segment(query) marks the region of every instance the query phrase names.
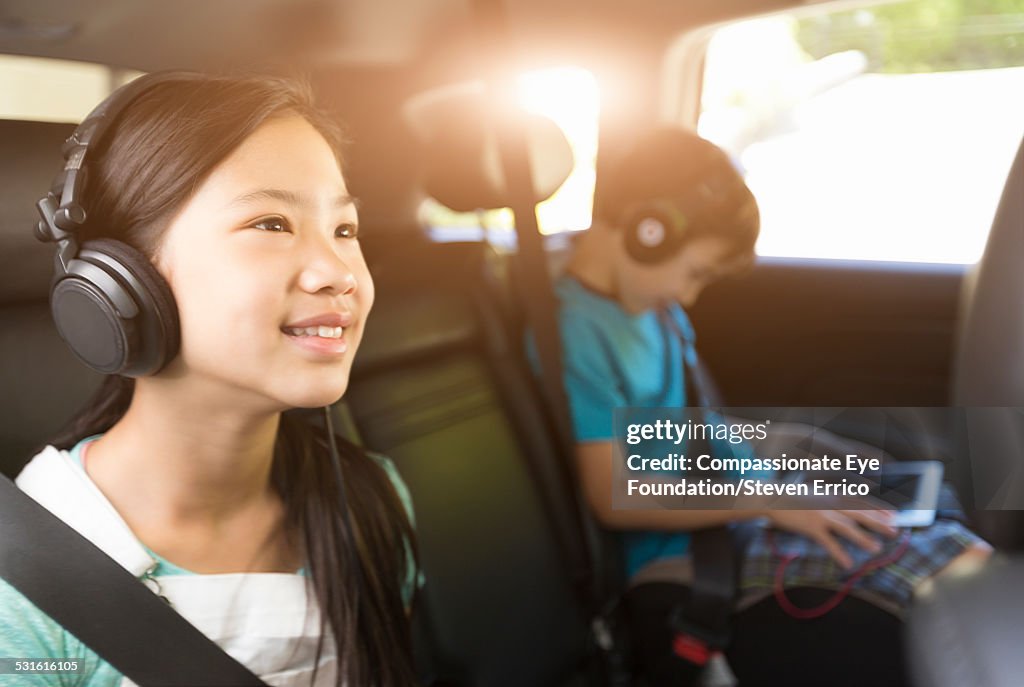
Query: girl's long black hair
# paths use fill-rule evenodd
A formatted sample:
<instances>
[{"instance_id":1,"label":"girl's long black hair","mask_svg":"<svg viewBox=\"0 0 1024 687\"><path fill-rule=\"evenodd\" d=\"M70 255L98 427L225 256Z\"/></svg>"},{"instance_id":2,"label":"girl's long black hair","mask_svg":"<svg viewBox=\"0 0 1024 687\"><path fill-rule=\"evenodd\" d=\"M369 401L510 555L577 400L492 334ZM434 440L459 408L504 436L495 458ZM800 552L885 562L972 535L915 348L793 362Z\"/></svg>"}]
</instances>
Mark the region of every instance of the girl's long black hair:
<instances>
[{"instance_id":1,"label":"girl's long black hair","mask_svg":"<svg viewBox=\"0 0 1024 687\"><path fill-rule=\"evenodd\" d=\"M339 662L338 685L391 687L415 684L409 628L401 586L417 565L413 530L400 497L382 466L357 446L337 437L351 532L346 525L345 502L336 479L326 434L295 413L284 412L275 442L271 481L285 505L288 533L301 543L322 620L318 657L328 636L333 635ZM330 144L341 167L341 135L325 114L314 107L309 87L277 76L212 76L157 83L128 106L95 151L90 152L84 199L89 216L80 238L114 238L130 244L152 258L171 219L212 170L265 121L294 113L310 122ZM66 450L85 438L109 430L127 412L134 390L134 379L110 375L83 409L50 443Z\"/></svg>"}]
</instances>

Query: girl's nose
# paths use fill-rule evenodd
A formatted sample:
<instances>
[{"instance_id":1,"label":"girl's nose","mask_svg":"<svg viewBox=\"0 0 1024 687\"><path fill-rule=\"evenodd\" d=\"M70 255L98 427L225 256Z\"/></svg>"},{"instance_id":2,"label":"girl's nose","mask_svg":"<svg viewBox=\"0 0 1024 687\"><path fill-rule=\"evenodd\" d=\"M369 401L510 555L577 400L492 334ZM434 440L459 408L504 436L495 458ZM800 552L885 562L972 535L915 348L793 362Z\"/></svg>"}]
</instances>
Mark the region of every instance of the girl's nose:
<instances>
[{"instance_id":1,"label":"girl's nose","mask_svg":"<svg viewBox=\"0 0 1024 687\"><path fill-rule=\"evenodd\" d=\"M358 284L354 270L349 265L350 259L346 260L332 245L320 245L314 250L307 252L306 258L299 281L302 289L310 293L316 293L326 290L335 294L350 295L356 291Z\"/></svg>"}]
</instances>

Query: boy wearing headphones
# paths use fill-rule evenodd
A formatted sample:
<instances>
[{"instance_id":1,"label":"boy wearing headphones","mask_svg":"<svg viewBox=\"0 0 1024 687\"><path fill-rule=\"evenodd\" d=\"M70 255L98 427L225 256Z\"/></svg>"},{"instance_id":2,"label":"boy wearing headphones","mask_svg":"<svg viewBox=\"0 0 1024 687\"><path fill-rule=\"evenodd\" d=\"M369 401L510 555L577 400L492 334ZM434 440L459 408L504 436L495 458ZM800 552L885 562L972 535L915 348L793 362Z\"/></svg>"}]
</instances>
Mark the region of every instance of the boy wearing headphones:
<instances>
[{"instance_id":1,"label":"boy wearing headphones","mask_svg":"<svg viewBox=\"0 0 1024 687\"><path fill-rule=\"evenodd\" d=\"M678 530L660 536L658 545L647 534L627 537L627 566L631 575L655 557L685 551L687 536L680 531L724 523L736 517L731 511L661 511L615 510L611 509L612 410L623 407L683 407L700 405L700 399L688 398L686 369L695 367L694 331L685 311L708 283L751 265L760 219L755 199L723 150L683 129L664 128L648 133L613 169L592 227L580 236L562 278L556 284L563 344L565 382L577 444L577 456L584 494L600 522L613 529Z\"/></svg>"},{"instance_id":2,"label":"boy wearing headphones","mask_svg":"<svg viewBox=\"0 0 1024 687\"><path fill-rule=\"evenodd\" d=\"M682 684L699 673L699 663L679 647L668 628L666 594L687 598L683 587L690 582L689 531L764 516L826 588L869 559L881 557L900 542L889 511L833 509L741 511L737 510L613 509L613 410L627 407L680 408L708 405L698 384L694 332L685 311L709 283L750 266L759 229L757 203L725 152L707 141L682 129L664 128L647 133L610 172L592 228L581 236L557 288L563 344L564 380L575 434L577 471L585 499L601 525L621 532L631 593L629 611L640 658L652 684ZM977 536L953 522L915 533L910 545L913 553L857 591L878 607L907 605L914 586L960 557L983 561L990 550ZM898 661L898 646L865 633L877 673L866 673L862 685L899 671L881 660L881 654ZM801 440L800 431L812 431L816 444L831 454L850 452L850 441L795 424L787 441ZM748 548L746 567L760 558L771 561L774 554L765 548L763 531ZM770 594L748 585L745 567L744 592ZM840 668L834 656L826 656L833 673ZM846 677L854 679L856 657ZM716 450L730 449L712 440ZM685 453L685 444L671 449Z\"/></svg>"}]
</instances>

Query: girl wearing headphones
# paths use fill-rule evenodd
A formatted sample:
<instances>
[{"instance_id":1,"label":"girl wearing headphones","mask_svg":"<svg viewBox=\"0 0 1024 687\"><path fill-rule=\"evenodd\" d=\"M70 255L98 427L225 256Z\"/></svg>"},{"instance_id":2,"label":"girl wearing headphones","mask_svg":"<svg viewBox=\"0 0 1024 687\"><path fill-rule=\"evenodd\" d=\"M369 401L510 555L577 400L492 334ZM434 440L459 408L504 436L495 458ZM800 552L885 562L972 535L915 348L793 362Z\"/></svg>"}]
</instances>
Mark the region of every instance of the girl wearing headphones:
<instances>
[{"instance_id":1,"label":"girl wearing headphones","mask_svg":"<svg viewBox=\"0 0 1024 687\"><path fill-rule=\"evenodd\" d=\"M286 410L329 406L342 397L373 301L374 287L360 250L357 209L343 177L339 135L303 87L282 79L157 72L131 83L94 110L66 146L67 166L41 204L41 238L58 242L59 273L50 299L59 330L81 360L108 375L93 401L21 472L17 485L106 552L256 675L272 685L413 685L407 611L416 570L408 495L391 462L324 433ZM0 580L0 655L82 659L73 684L93 687L122 684L117 671Z\"/></svg>"},{"instance_id":2,"label":"girl wearing headphones","mask_svg":"<svg viewBox=\"0 0 1024 687\"><path fill-rule=\"evenodd\" d=\"M613 409L630 407L677 408L702 405L693 329L685 312L709 283L745 268L753 261L760 220L755 200L724 152L691 132L667 128L647 133L611 171L593 227L581 237L556 290L559 296L565 382L576 439L576 461L583 494L597 519L607 528L621 531L631 592L629 598L638 651L654 684L683 684L706 658L669 630L669 615L677 602L684 601L692 570L687 556L691 531L764 516L769 525L748 549L740 592L744 609L772 595L778 549L795 560L790 578L831 590L842 586L849 571L892 554L894 563L877 575L861 577L850 592L900 615L915 587L935 573L985 561L991 547L957 522L945 521L914 535L897 562L895 555L905 543L882 510L848 510L838 504L827 510L687 510L663 508L613 508ZM795 671L786 673L785 684L822 684L893 684L903 678L872 637L862 635L873 655L869 661L846 637L845 656L800 654ZM781 673L763 670L764 660L748 661L742 684L771 684ZM840 439L819 430L813 434L831 456L850 452ZM805 625L813 636L828 638L820 626ZM669 444L664 450L687 454L686 445ZM768 652L760 637L747 643ZM779 429L773 426L770 439L781 439ZM789 427L796 441L800 428ZM756 456L779 455L758 450ZM644 455L665 456L652 449Z\"/></svg>"}]
</instances>

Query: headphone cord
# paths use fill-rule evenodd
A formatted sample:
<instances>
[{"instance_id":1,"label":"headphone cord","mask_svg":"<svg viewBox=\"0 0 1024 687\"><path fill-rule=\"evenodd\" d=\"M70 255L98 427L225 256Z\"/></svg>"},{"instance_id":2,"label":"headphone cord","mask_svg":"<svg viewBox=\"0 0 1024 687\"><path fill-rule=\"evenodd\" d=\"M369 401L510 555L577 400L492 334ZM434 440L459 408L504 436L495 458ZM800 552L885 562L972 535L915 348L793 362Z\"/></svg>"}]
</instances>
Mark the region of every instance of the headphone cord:
<instances>
[{"instance_id":1,"label":"headphone cord","mask_svg":"<svg viewBox=\"0 0 1024 687\"><path fill-rule=\"evenodd\" d=\"M806 620L821 617L835 608L846 598L856 581L867 574L900 559L909 547L910 541L910 531L904 531L901 535L899 544L887 556L867 560L850 575L839 591L822 604L809 608L799 608L786 596L784 584L786 567L799 556L794 554L780 555L776 546L773 530L769 530L767 534L773 555L781 558L775 572L773 590L776 601L785 613L793 618Z\"/></svg>"},{"instance_id":2,"label":"headphone cord","mask_svg":"<svg viewBox=\"0 0 1024 687\"><path fill-rule=\"evenodd\" d=\"M357 587L354 610L357 617L359 613L359 604L366 591L367 584L361 558L358 551L355 538L355 529L353 525L345 483L342 472L340 455L336 443L330 406L324 406L325 427L328 435L328 444L331 454L332 467L336 484L338 491L344 529L346 533L348 553L352 561L355 572Z\"/></svg>"}]
</instances>

